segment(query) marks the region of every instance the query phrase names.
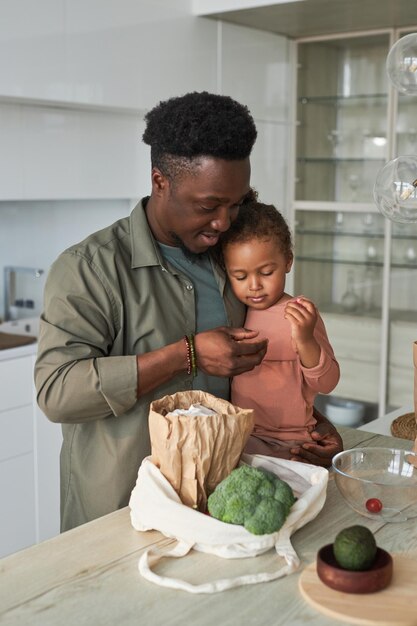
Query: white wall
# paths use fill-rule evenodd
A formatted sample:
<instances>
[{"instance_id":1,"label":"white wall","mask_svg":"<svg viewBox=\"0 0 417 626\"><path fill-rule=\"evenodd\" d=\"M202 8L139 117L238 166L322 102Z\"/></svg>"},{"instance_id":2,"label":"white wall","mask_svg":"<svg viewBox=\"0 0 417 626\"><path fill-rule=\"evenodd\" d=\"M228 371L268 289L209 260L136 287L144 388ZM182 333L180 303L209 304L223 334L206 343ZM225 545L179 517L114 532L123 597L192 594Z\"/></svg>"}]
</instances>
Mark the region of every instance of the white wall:
<instances>
[{"instance_id":1,"label":"white wall","mask_svg":"<svg viewBox=\"0 0 417 626\"><path fill-rule=\"evenodd\" d=\"M70 200L22 202L0 202L0 268L7 265L41 268L46 272L38 278L28 275L18 279L16 295L33 299L35 303L35 311L21 311L22 316L27 317L40 313L44 282L48 268L61 251L79 241L90 233L107 225L128 214L131 208L130 200ZM3 271L0 273L0 318L4 309L3 288ZM24 294L19 293L21 288L28 291Z\"/></svg>"},{"instance_id":2,"label":"white wall","mask_svg":"<svg viewBox=\"0 0 417 626\"><path fill-rule=\"evenodd\" d=\"M3 312L2 266L7 265L25 265L47 269L59 252L89 233L127 214L136 200L150 191L149 149L141 142L144 112L162 99L194 90L205 90L228 94L249 106L258 127L258 139L252 156L252 181L264 201L275 203L285 212L289 87L288 40L277 35L202 18L192 17L190 0L36 0L0 0L0 208L0 318Z\"/></svg>"}]
</instances>

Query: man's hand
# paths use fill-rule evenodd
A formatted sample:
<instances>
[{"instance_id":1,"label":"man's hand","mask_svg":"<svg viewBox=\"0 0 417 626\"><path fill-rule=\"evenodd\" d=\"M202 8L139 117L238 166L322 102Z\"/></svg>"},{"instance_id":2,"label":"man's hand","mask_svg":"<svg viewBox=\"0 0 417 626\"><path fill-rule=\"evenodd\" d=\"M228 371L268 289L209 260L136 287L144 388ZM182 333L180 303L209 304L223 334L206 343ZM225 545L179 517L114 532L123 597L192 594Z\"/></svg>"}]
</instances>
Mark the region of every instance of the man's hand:
<instances>
[{"instance_id":1,"label":"man's hand","mask_svg":"<svg viewBox=\"0 0 417 626\"><path fill-rule=\"evenodd\" d=\"M267 339L257 339L258 332L241 328L218 327L212 330L202 332L197 334L194 341L198 368L210 375L226 377L231 377L253 369L260 364L265 355L267 347Z\"/></svg>"},{"instance_id":2,"label":"man's hand","mask_svg":"<svg viewBox=\"0 0 417 626\"><path fill-rule=\"evenodd\" d=\"M317 420L317 424L315 430L311 432L311 436L316 442L307 442L297 447L291 449L292 460L304 462L325 467L330 467L334 455L343 450L343 442L341 437L334 426L320 413L314 407L314 415Z\"/></svg>"}]
</instances>

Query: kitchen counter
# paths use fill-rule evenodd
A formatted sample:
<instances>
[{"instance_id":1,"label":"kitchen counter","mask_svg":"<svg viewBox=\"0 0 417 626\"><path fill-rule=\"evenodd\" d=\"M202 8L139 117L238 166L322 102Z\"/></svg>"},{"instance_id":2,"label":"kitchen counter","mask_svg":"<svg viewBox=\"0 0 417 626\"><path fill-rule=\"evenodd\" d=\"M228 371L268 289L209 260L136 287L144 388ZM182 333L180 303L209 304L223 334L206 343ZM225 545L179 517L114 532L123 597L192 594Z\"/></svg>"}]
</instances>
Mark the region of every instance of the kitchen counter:
<instances>
[{"instance_id":1,"label":"kitchen counter","mask_svg":"<svg viewBox=\"0 0 417 626\"><path fill-rule=\"evenodd\" d=\"M331 541L342 528L355 524L367 525L375 534L379 545L392 552L413 552L417 556L417 525L415 520L398 524L383 523L359 516L344 503L330 474L326 503L317 518L295 533L292 542L302 562L300 569L290 576L270 582L242 587L212 595L194 594L163 588L146 581L140 575L137 568L139 556L151 545L165 546L173 542L154 531L139 533L132 528L127 507L32 547L0 560L0 624L12 626L96 625L122 625L183 626L187 624L233 626L237 624L271 626L284 625L334 626L335 620L320 613L304 601L298 589L298 579L305 566L314 561L318 548ZM273 550L255 558L228 560L196 552L179 559L167 559L157 567L167 575L182 577L196 583L216 578L276 568L277 556ZM410 450L410 441L339 427L346 447L386 445Z\"/></svg>"},{"instance_id":2,"label":"kitchen counter","mask_svg":"<svg viewBox=\"0 0 417 626\"><path fill-rule=\"evenodd\" d=\"M35 355L37 352L38 343L36 342L30 344L22 346L0 350L0 361L5 360L18 358L23 357L29 355Z\"/></svg>"},{"instance_id":3,"label":"kitchen counter","mask_svg":"<svg viewBox=\"0 0 417 626\"><path fill-rule=\"evenodd\" d=\"M24 318L0 323L0 352L0 361L10 359L18 358L36 354L37 350L37 339L39 332L39 317L33 317L31 318ZM15 346L12 338L15 337ZM28 341L24 346L22 343Z\"/></svg>"},{"instance_id":4,"label":"kitchen counter","mask_svg":"<svg viewBox=\"0 0 417 626\"><path fill-rule=\"evenodd\" d=\"M400 416L404 415L408 413L414 412L414 405L405 405L363 425L357 428L366 431L384 435L391 435L391 425L394 419Z\"/></svg>"}]
</instances>

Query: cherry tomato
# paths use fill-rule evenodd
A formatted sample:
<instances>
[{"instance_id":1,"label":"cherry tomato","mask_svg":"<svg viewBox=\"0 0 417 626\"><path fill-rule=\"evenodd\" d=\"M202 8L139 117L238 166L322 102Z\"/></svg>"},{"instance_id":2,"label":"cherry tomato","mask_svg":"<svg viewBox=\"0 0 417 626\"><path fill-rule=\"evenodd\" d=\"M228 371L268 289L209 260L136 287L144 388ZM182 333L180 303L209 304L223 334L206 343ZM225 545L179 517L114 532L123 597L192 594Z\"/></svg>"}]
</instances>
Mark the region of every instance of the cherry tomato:
<instances>
[{"instance_id":1,"label":"cherry tomato","mask_svg":"<svg viewBox=\"0 0 417 626\"><path fill-rule=\"evenodd\" d=\"M369 512L373 513L377 513L381 511L383 507L382 502L377 498L371 498L366 501L366 507Z\"/></svg>"}]
</instances>

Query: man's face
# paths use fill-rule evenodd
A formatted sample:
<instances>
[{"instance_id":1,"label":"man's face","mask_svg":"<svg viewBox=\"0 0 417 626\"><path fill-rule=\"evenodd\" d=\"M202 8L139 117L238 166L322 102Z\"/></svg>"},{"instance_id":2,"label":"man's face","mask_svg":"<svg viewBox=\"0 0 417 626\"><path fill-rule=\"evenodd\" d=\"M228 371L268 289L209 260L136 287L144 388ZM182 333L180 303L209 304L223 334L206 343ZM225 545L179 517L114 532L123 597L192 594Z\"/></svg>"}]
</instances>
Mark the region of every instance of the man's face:
<instances>
[{"instance_id":1,"label":"man's face","mask_svg":"<svg viewBox=\"0 0 417 626\"><path fill-rule=\"evenodd\" d=\"M176 246L181 245L187 250L195 254L203 253L218 242L220 235L228 229L231 223L237 216L240 205L250 190L250 160L228 161L210 157L203 157L194 171L180 176L174 184L158 172L153 171L153 194L158 198L152 216L152 229L157 240L167 245Z\"/></svg>"}]
</instances>

